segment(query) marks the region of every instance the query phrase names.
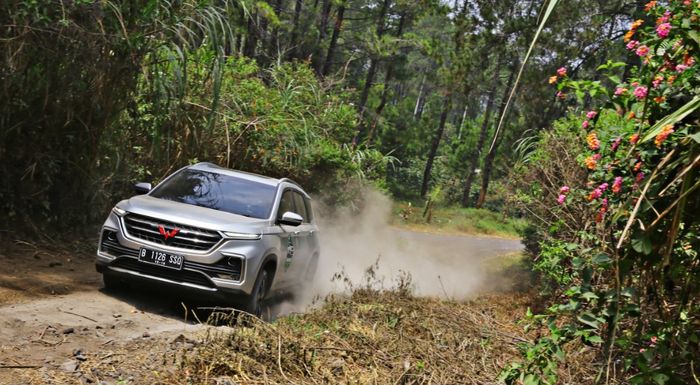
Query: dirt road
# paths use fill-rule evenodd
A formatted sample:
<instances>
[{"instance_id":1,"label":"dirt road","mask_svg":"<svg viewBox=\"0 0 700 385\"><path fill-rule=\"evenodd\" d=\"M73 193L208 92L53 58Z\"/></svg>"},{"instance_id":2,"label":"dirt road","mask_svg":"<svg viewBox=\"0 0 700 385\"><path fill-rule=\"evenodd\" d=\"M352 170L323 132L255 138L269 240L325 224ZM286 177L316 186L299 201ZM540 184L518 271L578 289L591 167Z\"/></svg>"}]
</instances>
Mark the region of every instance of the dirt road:
<instances>
[{"instance_id":1,"label":"dirt road","mask_svg":"<svg viewBox=\"0 0 700 385\"><path fill-rule=\"evenodd\" d=\"M49 373L61 372L80 381L88 382L76 368L89 362L114 362L114 372L99 374L106 384L133 383L126 374L119 372L120 363L128 361L128 351L137 350L140 344L162 344L167 347L188 343L188 336L207 330L184 308L195 304L184 305L178 300L163 293L140 289L122 292L107 292L102 289L100 275L95 272L90 250L74 252L44 250L25 243L17 243L0 254L0 384L27 383L28 379L49 384L54 377ZM429 279L439 279L440 293L447 295L452 287L469 286L472 293L479 283L472 277L479 275L473 268L486 258L518 251L522 248L519 241L496 238L427 234L390 229L384 241L363 247L352 246L373 258L380 255L385 261L384 268L408 271L414 275L418 288L435 286ZM353 259L347 245L341 251L330 241L325 249L330 256L317 278L326 282L336 268L365 269L366 261ZM282 311L299 311L299 307L287 306Z\"/></svg>"}]
</instances>

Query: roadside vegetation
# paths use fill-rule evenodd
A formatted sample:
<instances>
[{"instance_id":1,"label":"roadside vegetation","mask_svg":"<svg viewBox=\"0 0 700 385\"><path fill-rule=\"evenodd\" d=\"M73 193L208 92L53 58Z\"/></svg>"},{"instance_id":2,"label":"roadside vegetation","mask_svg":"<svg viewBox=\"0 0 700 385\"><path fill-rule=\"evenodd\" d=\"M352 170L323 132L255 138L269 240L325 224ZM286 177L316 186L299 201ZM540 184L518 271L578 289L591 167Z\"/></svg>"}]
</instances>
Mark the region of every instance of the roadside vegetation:
<instances>
[{"instance_id":1,"label":"roadside vegetation","mask_svg":"<svg viewBox=\"0 0 700 385\"><path fill-rule=\"evenodd\" d=\"M525 219L507 216L507 214L495 212L488 209L464 208L457 206L436 206L425 204L421 205L410 202L397 202L394 207L392 221L393 225L417 231L449 233L456 234L483 235L513 238L519 238L528 224Z\"/></svg>"}]
</instances>

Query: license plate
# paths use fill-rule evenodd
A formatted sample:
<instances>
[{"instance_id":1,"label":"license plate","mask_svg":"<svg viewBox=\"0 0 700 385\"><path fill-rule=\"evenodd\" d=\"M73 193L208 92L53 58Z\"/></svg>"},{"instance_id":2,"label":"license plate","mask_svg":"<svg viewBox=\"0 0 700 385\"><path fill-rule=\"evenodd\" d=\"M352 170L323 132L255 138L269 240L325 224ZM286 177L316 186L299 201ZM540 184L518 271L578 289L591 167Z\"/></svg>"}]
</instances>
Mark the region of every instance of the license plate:
<instances>
[{"instance_id":1,"label":"license plate","mask_svg":"<svg viewBox=\"0 0 700 385\"><path fill-rule=\"evenodd\" d=\"M141 248L139 252L139 261L146 263L157 265L172 269L181 270L184 260L183 256L168 253L144 248Z\"/></svg>"}]
</instances>

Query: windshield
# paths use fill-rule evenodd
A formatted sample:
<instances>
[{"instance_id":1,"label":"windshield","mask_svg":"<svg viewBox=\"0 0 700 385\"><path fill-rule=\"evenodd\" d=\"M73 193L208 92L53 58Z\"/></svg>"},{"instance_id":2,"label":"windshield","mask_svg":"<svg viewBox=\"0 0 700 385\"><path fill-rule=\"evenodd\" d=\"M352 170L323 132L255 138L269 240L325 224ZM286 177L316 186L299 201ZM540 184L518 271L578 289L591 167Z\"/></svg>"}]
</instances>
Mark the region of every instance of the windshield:
<instances>
[{"instance_id":1,"label":"windshield","mask_svg":"<svg viewBox=\"0 0 700 385\"><path fill-rule=\"evenodd\" d=\"M248 180L227 175L192 169L184 169L155 188L149 195L153 197L185 203L249 217L263 219L268 218L275 199L276 187Z\"/></svg>"}]
</instances>

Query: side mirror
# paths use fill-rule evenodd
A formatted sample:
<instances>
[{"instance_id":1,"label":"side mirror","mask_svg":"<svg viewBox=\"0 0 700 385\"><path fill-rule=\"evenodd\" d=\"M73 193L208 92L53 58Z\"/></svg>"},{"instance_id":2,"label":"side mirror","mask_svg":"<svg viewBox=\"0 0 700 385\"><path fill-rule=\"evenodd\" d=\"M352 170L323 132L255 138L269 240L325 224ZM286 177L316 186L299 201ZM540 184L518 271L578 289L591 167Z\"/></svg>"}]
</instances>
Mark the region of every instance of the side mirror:
<instances>
[{"instance_id":1,"label":"side mirror","mask_svg":"<svg viewBox=\"0 0 700 385\"><path fill-rule=\"evenodd\" d=\"M139 182L134 185L134 189L135 193L140 194L146 194L151 191L152 187L151 183Z\"/></svg>"},{"instance_id":2,"label":"side mirror","mask_svg":"<svg viewBox=\"0 0 700 385\"><path fill-rule=\"evenodd\" d=\"M303 222L303 218L300 215L290 211L284 212L279 222L281 224L292 226L298 226Z\"/></svg>"}]
</instances>

